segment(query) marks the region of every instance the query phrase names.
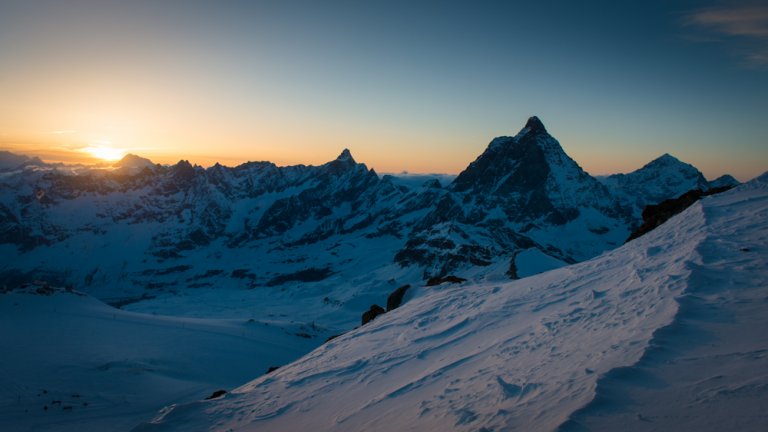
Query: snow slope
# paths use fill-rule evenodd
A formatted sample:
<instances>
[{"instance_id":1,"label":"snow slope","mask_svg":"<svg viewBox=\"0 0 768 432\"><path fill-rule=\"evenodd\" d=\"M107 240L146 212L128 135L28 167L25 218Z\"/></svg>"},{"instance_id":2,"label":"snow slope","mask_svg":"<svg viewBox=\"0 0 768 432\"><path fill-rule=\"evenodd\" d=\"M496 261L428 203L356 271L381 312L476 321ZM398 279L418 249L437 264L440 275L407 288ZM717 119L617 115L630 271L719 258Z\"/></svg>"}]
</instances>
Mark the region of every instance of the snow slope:
<instances>
[{"instance_id":1,"label":"snow slope","mask_svg":"<svg viewBox=\"0 0 768 432\"><path fill-rule=\"evenodd\" d=\"M652 345L636 365L616 370L602 378L598 385L598 397L584 409L574 414L569 422L563 427L563 431L606 430L643 431L652 429L663 430L768 430L768 417L764 411L768 397L768 329L766 270L768 266L768 208L764 184L752 183L742 187L739 193L725 195L706 202L704 210L709 235L698 248L702 261L693 267L686 295L678 300L681 306L673 323L655 334Z\"/></svg>"},{"instance_id":2,"label":"snow slope","mask_svg":"<svg viewBox=\"0 0 768 432\"><path fill-rule=\"evenodd\" d=\"M595 418L594 409L618 401L621 408L631 407L622 398L629 390L645 392L642 402L664 414L654 418L653 427L666 431L690 426L681 415L687 402L670 393L658 399L647 388L631 389L631 385L646 382L643 376L618 384L626 368L648 368L673 381L672 392L695 384L699 412L706 410L721 421L730 420L723 407L738 406L744 428L764 431L768 424L760 409L768 403L765 360L768 345L757 329L764 328L768 280L765 239L768 228L768 177L763 178L721 195L706 198L647 235L589 261L508 283L420 288L408 304L322 346L292 364L242 386L222 399L170 406L135 431L280 430L346 431L351 430L552 430L559 427L583 430L582 417ZM686 376L675 376L675 366L658 361L668 355L679 355L691 362L682 365ZM738 363L719 375L713 374L722 354ZM690 338L694 341L671 353L664 349L677 338ZM632 418L638 429L648 429L647 418L641 413ZM622 418L596 428L614 430L628 421ZM714 348L704 343L712 331L721 345ZM748 312L735 319L732 314L739 311ZM751 403L739 404L743 397Z\"/></svg>"},{"instance_id":3,"label":"snow slope","mask_svg":"<svg viewBox=\"0 0 768 432\"><path fill-rule=\"evenodd\" d=\"M125 431L149 416L170 400L189 401L205 398L218 389L230 389L248 379L265 372L269 366L284 364L313 348L318 343L295 334L304 331L297 325L272 321L224 320L163 317L122 311L108 306L89 296L58 290L49 295L39 295L34 287L0 295L0 431Z\"/></svg>"}]
</instances>

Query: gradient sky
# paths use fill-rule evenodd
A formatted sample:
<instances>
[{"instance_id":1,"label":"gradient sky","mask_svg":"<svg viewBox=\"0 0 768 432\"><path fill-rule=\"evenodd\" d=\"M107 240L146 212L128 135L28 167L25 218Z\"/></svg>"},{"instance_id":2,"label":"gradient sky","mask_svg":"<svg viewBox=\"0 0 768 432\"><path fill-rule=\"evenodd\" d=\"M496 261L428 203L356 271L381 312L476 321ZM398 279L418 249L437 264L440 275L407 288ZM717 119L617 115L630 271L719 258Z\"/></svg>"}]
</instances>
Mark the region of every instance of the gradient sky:
<instances>
[{"instance_id":1,"label":"gradient sky","mask_svg":"<svg viewBox=\"0 0 768 432\"><path fill-rule=\"evenodd\" d=\"M764 1L569 1L506 2L324 1L0 0L0 148L54 160L83 160L82 148L97 146L116 147L166 164L183 158L205 166L217 161L229 166L249 160L270 160L280 164L320 164L335 157L347 146L356 158L381 172L458 172L479 155L494 136L516 134L530 115L538 115L571 156L592 175L634 170L666 151L700 168L710 178L729 171L743 181L768 170L768 7Z\"/></svg>"}]
</instances>

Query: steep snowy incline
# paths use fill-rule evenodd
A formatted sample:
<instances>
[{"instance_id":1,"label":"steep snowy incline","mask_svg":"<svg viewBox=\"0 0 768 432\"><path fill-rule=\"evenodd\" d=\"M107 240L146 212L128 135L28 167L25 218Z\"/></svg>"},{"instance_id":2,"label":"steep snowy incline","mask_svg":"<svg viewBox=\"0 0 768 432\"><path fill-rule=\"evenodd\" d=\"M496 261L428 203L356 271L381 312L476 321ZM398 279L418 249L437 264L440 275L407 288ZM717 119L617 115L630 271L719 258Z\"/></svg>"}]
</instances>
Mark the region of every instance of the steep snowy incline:
<instances>
[{"instance_id":1,"label":"steep snowy incline","mask_svg":"<svg viewBox=\"0 0 768 432\"><path fill-rule=\"evenodd\" d=\"M702 264L693 267L686 295L679 300L681 307L673 323L655 334L650 348L637 365L612 372L599 381L597 398L584 409L576 413L562 429L566 431L601 430L644 431L650 430L699 431L713 430L768 431L768 415L764 412L768 402L768 282L766 275L768 264L768 196L765 182L753 182L741 187L739 193L725 194L707 202L704 209L709 235L699 248Z\"/></svg>"},{"instance_id":2,"label":"steep snowy incline","mask_svg":"<svg viewBox=\"0 0 768 432\"><path fill-rule=\"evenodd\" d=\"M471 286L442 286L420 289L409 303L361 328L333 340L294 363L243 386L222 399L175 406L163 410L152 422L136 427L136 431L278 430L365 431L468 430L554 430L594 398L598 380L641 361L658 331L674 322L679 306L678 300L712 265L709 246L728 239L718 230L727 224L744 238L767 224L765 207L768 190L764 182L705 199L645 236L592 260L509 283ZM751 268L755 273L744 281L751 286L765 286L768 279L765 267ZM725 281L740 268L721 261L720 275ZM750 213L752 219L727 217L730 212ZM753 306L766 307L761 299Z\"/></svg>"}]
</instances>

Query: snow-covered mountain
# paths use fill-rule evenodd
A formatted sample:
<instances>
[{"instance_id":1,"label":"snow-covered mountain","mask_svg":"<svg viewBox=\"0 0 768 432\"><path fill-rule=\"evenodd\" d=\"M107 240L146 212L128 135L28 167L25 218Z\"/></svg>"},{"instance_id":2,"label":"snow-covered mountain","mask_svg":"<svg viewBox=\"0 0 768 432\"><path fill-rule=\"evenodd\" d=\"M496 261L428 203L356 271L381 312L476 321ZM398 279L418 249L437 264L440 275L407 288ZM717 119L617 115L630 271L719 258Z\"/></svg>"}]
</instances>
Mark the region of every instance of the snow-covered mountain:
<instances>
[{"instance_id":1,"label":"snow-covered mountain","mask_svg":"<svg viewBox=\"0 0 768 432\"><path fill-rule=\"evenodd\" d=\"M339 431L480 430L681 430L765 430L768 424L763 411L768 399L768 337L765 333L768 287L768 174L734 190L704 199L649 234L591 260L514 282L419 287L405 305L376 319L371 323L330 341L294 363L244 385L218 399L170 406L135 431L238 431L295 430Z\"/></svg>"},{"instance_id":2,"label":"snow-covered mountain","mask_svg":"<svg viewBox=\"0 0 768 432\"><path fill-rule=\"evenodd\" d=\"M468 262L476 266L490 266L499 255L509 261L508 274L514 277L533 273L526 267L524 257L538 256L563 264L584 260L621 243L628 233L629 215L602 184L582 170L562 149L558 141L551 136L537 117L532 117L515 137L500 137L493 140L485 151L453 181L434 207L415 227L406 246L395 259L403 265L415 263L426 267L427 274L439 275L454 271Z\"/></svg>"},{"instance_id":3,"label":"snow-covered mountain","mask_svg":"<svg viewBox=\"0 0 768 432\"><path fill-rule=\"evenodd\" d=\"M616 174L602 178L602 180L622 202L626 206L632 208L636 215L640 213L646 205L659 203L665 199L676 197L692 189L706 190L710 188L710 184L699 170L693 166L681 161L670 154L666 153L636 171L626 174Z\"/></svg>"}]
</instances>

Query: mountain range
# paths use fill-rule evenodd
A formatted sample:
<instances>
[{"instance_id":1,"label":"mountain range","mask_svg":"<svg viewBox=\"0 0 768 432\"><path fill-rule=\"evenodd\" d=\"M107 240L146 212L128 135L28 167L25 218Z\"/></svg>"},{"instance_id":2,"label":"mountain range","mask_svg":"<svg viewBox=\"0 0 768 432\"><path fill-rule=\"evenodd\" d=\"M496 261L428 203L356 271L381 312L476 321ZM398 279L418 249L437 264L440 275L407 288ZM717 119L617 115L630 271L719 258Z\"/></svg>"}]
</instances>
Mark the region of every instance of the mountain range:
<instances>
[{"instance_id":1,"label":"mountain range","mask_svg":"<svg viewBox=\"0 0 768 432\"><path fill-rule=\"evenodd\" d=\"M355 316L361 303L374 302L395 287L453 274L474 280L517 278L588 259L621 244L640 223L642 207L692 190L712 187L697 169L666 154L634 172L595 179L570 158L537 117L531 117L516 136L494 138L485 151L448 185L434 178L419 185L408 185L389 175L381 176L344 150L336 159L319 166L278 166L269 162L250 162L231 168L217 164L207 169L182 161L170 166L158 165L136 155L127 155L110 169L44 165L38 160L4 152L0 157L0 249L7 258L0 267L0 281L6 286L36 280L73 286L116 304L136 299L175 296L193 289L244 288L290 292L300 289L318 305L309 309L331 313L349 303ZM735 183L732 177L717 179L718 183Z\"/></svg>"},{"instance_id":2,"label":"mountain range","mask_svg":"<svg viewBox=\"0 0 768 432\"><path fill-rule=\"evenodd\" d=\"M83 429L144 430L468 430L624 428L643 430L649 420L683 431L686 421L665 410L684 401L701 425L715 424L723 415L712 407L752 416L754 403L744 403L739 394L761 402L765 378L750 372L763 366L760 300L763 296L766 176L725 193L708 197L639 239L623 244L642 222L644 207L690 192L739 184L729 175L708 182L696 168L665 154L632 173L595 178L581 169L535 116L514 136L496 138L459 176L380 175L345 151L321 166L278 166L268 161L204 168L182 161L168 167L131 154L108 168L44 163L38 159L0 151L0 301L0 345L12 347L0 362L0 420L21 431L55 425L62 431ZM667 392L648 392L638 374L671 383ZM720 356L727 356L734 366L719 370ZM616 396L629 393L638 406Z\"/></svg>"}]
</instances>

